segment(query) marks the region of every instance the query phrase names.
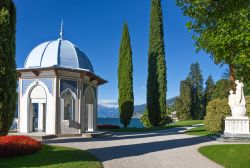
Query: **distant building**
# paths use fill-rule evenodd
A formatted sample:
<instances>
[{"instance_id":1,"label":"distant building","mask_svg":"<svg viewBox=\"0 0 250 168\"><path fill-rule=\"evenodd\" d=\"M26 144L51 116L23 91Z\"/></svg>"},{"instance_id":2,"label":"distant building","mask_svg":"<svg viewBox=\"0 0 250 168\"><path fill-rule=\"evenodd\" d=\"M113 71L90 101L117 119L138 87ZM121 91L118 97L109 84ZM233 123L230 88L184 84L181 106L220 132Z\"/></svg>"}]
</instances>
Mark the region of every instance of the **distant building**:
<instances>
[{"instance_id":1,"label":"distant building","mask_svg":"<svg viewBox=\"0 0 250 168\"><path fill-rule=\"evenodd\" d=\"M177 122L178 120L177 113L178 112L174 111L172 113L171 111L170 118L174 121L172 122Z\"/></svg>"},{"instance_id":2,"label":"distant building","mask_svg":"<svg viewBox=\"0 0 250 168\"><path fill-rule=\"evenodd\" d=\"M39 132L45 132L45 134L78 134L88 131L92 132L96 129L97 115L97 108L98 86L107 82L103 79L95 74L91 63L87 56L76 46L69 41L63 39L63 33L61 29L61 37L57 40L45 42L35 47L28 55L24 64L24 68L17 69L19 82L18 123L18 132L22 133Z\"/></svg>"}]
</instances>

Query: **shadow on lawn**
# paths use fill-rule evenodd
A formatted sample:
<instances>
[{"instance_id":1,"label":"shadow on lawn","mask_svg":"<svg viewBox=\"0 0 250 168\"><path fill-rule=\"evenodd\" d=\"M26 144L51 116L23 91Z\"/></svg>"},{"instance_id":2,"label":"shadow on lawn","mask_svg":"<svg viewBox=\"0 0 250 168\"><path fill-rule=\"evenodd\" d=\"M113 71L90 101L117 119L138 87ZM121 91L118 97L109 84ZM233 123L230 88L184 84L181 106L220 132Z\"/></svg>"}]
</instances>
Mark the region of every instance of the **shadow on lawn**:
<instances>
[{"instance_id":1,"label":"shadow on lawn","mask_svg":"<svg viewBox=\"0 0 250 168\"><path fill-rule=\"evenodd\" d=\"M11 158L0 158L0 166L1 168L5 168L30 167L38 167L53 166L51 165L57 166L57 164L71 163L73 167L74 166L74 162L93 162L98 160L93 156L85 151L80 150L76 149L67 148L59 147L61 149L58 149L58 147L52 146L43 145L43 149L39 152L28 155L15 157Z\"/></svg>"}]
</instances>

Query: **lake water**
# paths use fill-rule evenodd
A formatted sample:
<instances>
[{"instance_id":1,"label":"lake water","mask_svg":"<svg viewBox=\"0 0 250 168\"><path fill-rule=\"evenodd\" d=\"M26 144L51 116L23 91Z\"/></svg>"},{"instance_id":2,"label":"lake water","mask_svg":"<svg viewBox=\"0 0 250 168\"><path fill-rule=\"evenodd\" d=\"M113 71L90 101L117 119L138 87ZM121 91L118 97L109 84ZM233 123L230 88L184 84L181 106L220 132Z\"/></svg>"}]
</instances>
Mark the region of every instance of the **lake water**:
<instances>
[{"instance_id":1,"label":"lake water","mask_svg":"<svg viewBox=\"0 0 250 168\"><path fill-rule=\"evenodd\" d=\"M123 126L120 122L120 119L118 118L98 118L97 120L97 124L104 124L119 125L120 127L124 127ZM134 127L139 128L143 127L142 122L141 124L140 119L136 118L132 118L129 126L127 127Z\"/></svg>"}]
</instances>

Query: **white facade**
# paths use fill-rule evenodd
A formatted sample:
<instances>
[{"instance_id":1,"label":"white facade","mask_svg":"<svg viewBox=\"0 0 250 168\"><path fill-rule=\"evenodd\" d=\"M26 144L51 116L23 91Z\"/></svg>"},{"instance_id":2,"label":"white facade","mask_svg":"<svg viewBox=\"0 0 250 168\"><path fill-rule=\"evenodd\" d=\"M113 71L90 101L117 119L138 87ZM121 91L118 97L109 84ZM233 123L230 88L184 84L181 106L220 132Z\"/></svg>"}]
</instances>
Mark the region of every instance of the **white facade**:
<instances>
[{"instance_id":1,"label":"white facade","mask_svg":"<svg viewBox=\"0 0 250 168\"><path fill-rule=\"evenodd\" d=\"M21 133L40 132L44 132L47 134L79 134L88 131L92 132L96 129L98 86L107 82L106 81L94 74L93 68L87 56L80 51L77 47L70 42L61 38L55 41L47 42L41 44L34 48L28 56L23 69L18 69L19 81L19 98L18 131Z\"/></svg>"}]
</instances>

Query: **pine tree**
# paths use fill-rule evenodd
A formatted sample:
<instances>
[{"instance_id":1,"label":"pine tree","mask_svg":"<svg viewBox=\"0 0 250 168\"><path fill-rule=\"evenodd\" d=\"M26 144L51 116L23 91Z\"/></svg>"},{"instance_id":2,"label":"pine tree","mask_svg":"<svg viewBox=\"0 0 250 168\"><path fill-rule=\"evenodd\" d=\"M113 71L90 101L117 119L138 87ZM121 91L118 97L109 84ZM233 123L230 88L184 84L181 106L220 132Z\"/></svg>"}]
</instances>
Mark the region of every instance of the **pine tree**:
<instances>
[{"instance_id":1,"label":"pine tree","mask_svg":"<svg viewBox=\"0 0 250 168\"><path fill-rule=\"evenodd\" d=\"M161 121L162 115L166 114L165 113L166 107L166 94L167 86L166 81L166 65L165 58L164 43L163 20L162 15L161 0L151 0L151 6L150 29L149 41L148 62L148 67L147 90L147 103L148 115L151 125L155 126L159 126Z\"/></svg>"},{"instance_id":2,"label":"pine tree","mask_svg":"<svg viewBox=\"0 0 250 168\"><path fill-rule=\"evenodd\" d=\"M203 95L203 76L202 76L200 68L199 63L193 63L195 64L191 64L190 68L190 72L188 78L190 79L192 90L192 115L193 119L202 119L203 114L203 107L202 103Z\"/></svg>"},{"instance_id":3,"label":"pine tree","mask_svg":"<svg viewBox=\"0 0 250 168\"><path fill-rule=\"evenodd\" d=\"M1 79L0 86L0 135L4 135L8 134L9 129L13 121L14 116L16 108L17 93L16 92L16 85L17 81L16 76L15 50L15 44L16 22L16 12L14 3L10 0L1 0L0 3L0 81Z\"/></svg>"},{"instance_id":4,"label":"pine tree","mask_svg":"<svg viewBox=\"0 0 250 168\"><path fill-rule=\"evenodd\" d=\"M131 119L133 115L134 109L134 105L133 84L133 72L132 55L132 51L130 41L130 37L129 33L128 26L127 24L124 24L120 46L119 53L119 57L118 78L118 82L119 96L118 101L119 105L120 117L120 121L126 128L130 123Z\"/></svg>"},{"instance_id":5,"label":"pine tree","mask_svg":"<svg viewBox=\"0 0 250 168\"><path fill-rule=\"evenodd\" d=\"M203 118L206 114L206 108L208 104L212 97L213 91L214 93L215 85L213 79L211 75L209 75L209 76L206 81L206 83L205 81L206 87L204 92L203 103L204 111Z\"/></svg>"}]
</instances>

